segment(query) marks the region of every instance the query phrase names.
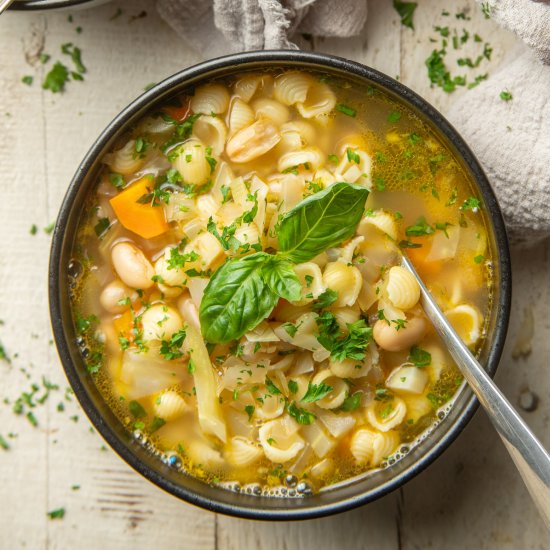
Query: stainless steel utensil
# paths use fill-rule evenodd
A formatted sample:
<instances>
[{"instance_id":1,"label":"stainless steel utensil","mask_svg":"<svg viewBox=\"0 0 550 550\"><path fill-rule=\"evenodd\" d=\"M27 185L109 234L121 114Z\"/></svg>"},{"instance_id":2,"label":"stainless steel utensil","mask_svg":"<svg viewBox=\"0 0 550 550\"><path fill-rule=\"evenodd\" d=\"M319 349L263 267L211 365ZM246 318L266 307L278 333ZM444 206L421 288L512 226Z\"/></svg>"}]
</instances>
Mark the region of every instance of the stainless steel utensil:
<instances>
[{"instance_id":1,"label":"stainless steel utensil","mask_svg":"<svg viewBox=\"0 0 550 550\"><path fill-rule=\"evenodd\" d=\"M466 380L484 408L511 456L548 528L550 529L550 456L536 437L463 342L444 315L408 258L403 254L402 265L416 277L421 289L421 303L427 316L446 346Z\"/></svg>"}]
</instances>

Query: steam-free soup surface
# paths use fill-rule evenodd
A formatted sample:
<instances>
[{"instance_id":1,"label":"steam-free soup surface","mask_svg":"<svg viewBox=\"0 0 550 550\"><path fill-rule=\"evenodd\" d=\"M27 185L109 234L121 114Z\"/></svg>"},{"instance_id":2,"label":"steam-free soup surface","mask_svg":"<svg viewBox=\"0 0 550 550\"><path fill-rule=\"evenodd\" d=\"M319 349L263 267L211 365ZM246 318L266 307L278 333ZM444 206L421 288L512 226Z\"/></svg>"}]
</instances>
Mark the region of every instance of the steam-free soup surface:
<instances>
[{"instance_id":1,"label":"steam-free soup surface","mask_svg":"<svg viewBox=\"0 0 550 550\"><path fill-rule=\"evenodd\" d=\"M127 133L107 156L79 228L72 259L74 320L87 368L120 421L171 464L209 482L233 482L271 487L283 484L313 491L375 468L388 467L436 420L436 411L450 401L463 380L420 307L418 283L400 264L400 254L407 253L466 344L476 351L481 344L490 304L489 259L483 207L452 152L410 110L393 102L381 91L319 74L284 70L262 73L244 73L223 81L209 82L158 107Z\"/></svg>"}]
</instances>

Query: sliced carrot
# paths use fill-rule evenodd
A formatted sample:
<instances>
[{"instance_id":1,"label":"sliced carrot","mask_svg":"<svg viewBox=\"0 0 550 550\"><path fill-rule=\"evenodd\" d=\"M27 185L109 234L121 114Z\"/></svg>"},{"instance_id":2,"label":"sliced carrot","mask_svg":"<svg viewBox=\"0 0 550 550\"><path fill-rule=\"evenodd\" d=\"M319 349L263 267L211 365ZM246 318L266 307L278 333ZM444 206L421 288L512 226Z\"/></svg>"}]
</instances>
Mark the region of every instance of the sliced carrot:
<instances>
[{"instance_id":1,"label":"sliced carrot","mask_svg":"<svg viewBox=\"0 0 550 550\"><path fill-rule=\"evenodd\" d=\"M121 315L113 320L113 324L117 335L122 335L128 337L131 333L133 326L133 316L131 310L127 310Z\"/></svg>"},{"instance_id":2,"label":"sliced carrot","mask_svg":"<svg viewBox=\"0 0 550 550\"><path fill-rule=\"evenodd\" d=\"M433 261L427 261L427 257L429 254L431 247L431 239L426 239L422 241L423 247L407 249L407 254L410 259L421 276L428 277L434 277L441 271L443 264L441 260Z\"/></svg>"},{"instance_id":3,"label":"sliced carrot","mask_svg":"<svg viewBox=\"0 0 550 550\"><path fill-rule=\"evenodd\" d=\"M162 234L168 230L168 225L165 219L164 209L160 206L154 206L150 203L143 204L137 201L146 194L153 192L154 184L150 176L145 176L111 199L110 203L120 223L127 229L146 239L155 237Z\"/></svg>"},{"instance_id":4,"label":"sliced carrot","mask_svg":"<svg viewBox=\"0 0 550 550\"><path fill-rule=\"evenodd\" d=\"M178 122L183 122L190 112L189 101L187 97L180 98L181 103L179 106L169 105L163 107L162 111Z\"/></svg>"}]
</instances>

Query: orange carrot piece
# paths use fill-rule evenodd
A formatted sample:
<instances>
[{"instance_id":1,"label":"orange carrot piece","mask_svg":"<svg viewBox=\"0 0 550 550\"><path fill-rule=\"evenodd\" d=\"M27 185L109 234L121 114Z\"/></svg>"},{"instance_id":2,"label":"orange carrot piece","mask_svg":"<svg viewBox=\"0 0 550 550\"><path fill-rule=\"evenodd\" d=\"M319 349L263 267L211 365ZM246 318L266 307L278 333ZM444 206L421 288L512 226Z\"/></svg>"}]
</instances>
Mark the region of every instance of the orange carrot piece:
<instances>
[{"instance_id":1,"label":"orange carrot piece","mask_svg":"<svg viewBox=\"0 0 550 550\"><path fill-rule=\"evenodd\" d=\"M420 275L429 278L437 275L442 269L443 265L441 260L433 261L427 261L427 257L429 254L431 247L431 239L424 239L422 242L423 246L419 248L413 248L407 249L407 254Z\"/></svg>"},{"instance_id":2,"label":"orange carrot piece","mask_svg":"<svg viewBox=\"0 0 550 550\"><path fill-rule=\"evenodd\" d=\"M162 110L168 115L175 120L179 122L183 122L187 117L190 113L189 101L187 97L180 98L181 104L178 106L174 106L168 105L163 107Z\"/></svg>"},{"instance_id":3,"label":"orange carrot piece","mask_svg":"<svg viewBox=\"0 0 550 550\"><path fill-rule=\"evenodd\" d=\"M110 203L120 223L127 229L146 239L152 238L162 234L168 230L168 225L165 218L164 209L160 206L154 206L150 203L144 204L137 202L141 197L153 191L154 183L150 177L145 176L111 199Z\"/></svg>"},{"instance_id":4,"label":"orange carrot piece","mask_svg":"<svg viewBox=\"0 0 550 550\"><path fill-rule=\"evenodd\" d=\"M131 334L131 331L133 327L133 316L131 310L127 310L121 315L113 320L113 324L117 335L122 335L128 338Z\"/></svg>"}]
</instances>

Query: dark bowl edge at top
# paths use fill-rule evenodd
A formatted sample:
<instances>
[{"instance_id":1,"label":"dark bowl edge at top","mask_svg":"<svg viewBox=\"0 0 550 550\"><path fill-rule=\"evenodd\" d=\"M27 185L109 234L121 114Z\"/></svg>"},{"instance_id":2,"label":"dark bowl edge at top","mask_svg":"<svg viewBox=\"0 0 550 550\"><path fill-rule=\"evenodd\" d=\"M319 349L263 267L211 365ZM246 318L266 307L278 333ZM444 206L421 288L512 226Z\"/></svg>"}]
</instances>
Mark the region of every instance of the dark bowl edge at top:
<instances>
[{"instance_id":1,"label":"dark bowl edge at top","mask_svg":"<svg viewBox=\"0 0 550 550\"><path fill-rule=\"evenodd\" d=\"M52 327L60 358L67 377L82 407L95 427L116 452L139 473L166 491L188 502L212 511L245 518L263 520L309 519L346 511L376 499L392 491L422 471L441 454L466 426L479 404L469 388L463 390L463 410L434 445L408 468L365 494L352 494L338 501L311 506L306 503L317 497L299 499L276 499L286 506L269 508L268 498L243 495L219 489L214 497L203 493L215 493L210 486L185 476L186 482L196 488L189 489L168 479L170 472L164 468L162 474L143 453L141 459L136 455L139 451L135 442L125 441L105 419L92 399L74 360L74 344L66 335L68 298L61 290L64 284L66 243L72 239L72 234L66 238L66 227L72 214L72 205L88 172L93 169L99 155L117 132L136 116L140 116L149 105L160 96L166 98L177 85L199 78L207 79L223 76L223 72L231 69L246 70L256 65L294 65L313 70L332 70L346 73L351 77L370 80L411 105L433 124L454 147L475 180L483 199L494 234L493 248L498 257L495 283L500 282L494 304L493 346L488 350L487 371L494 376L504 345L510 312L511 296L511 270L508 243L503 219L495 196L477 159L458 133L440 113L414 92L395 80L367 66L335 56L298 51L276 50L235 54L203 62L183 70L169 77L135 99L112 120L94 143L79 166L64 197L52 238L49 268L49 298ZM222 497L217 497L221 490L227 494ZM396 468L406 457L389 469Z\"/></svg>"}]
</instances>

